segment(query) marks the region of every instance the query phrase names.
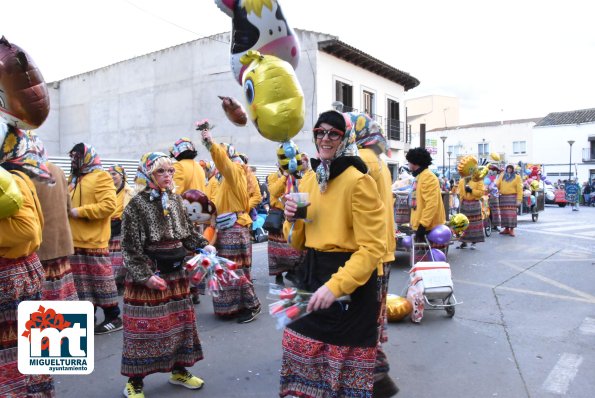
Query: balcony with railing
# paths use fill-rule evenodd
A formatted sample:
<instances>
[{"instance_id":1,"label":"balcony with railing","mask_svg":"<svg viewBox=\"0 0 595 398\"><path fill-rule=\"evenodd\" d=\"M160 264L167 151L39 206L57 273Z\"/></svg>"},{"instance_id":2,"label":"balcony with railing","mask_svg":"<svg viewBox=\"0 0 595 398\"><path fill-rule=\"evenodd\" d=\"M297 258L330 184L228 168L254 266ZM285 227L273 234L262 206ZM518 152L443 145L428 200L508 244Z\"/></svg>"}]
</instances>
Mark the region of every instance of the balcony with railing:
<instances>
[{"instance_id":1,"label":"balcony with railing","mask_svg":"<svg viewBox=\"0 0 595 398\"><path fill-rule=\"evenodd\" d=\"M405 130L405 126L404 122L398 120L392 119L386 119L386 128L387 138L391 140L399 141L404 142L410 142L410 134Z\"/></svg>"},{"instance_id":2,"label":"balcony with railing","mask_svg":"<svg viewBox=\"0 0 595 398\"><path fill-rule=\"evenodd\" d=\"M593 145L589 148L583 148L582 151L582 161L584 162L595 163L595 145Z\"/></svg>"}]
</instances>

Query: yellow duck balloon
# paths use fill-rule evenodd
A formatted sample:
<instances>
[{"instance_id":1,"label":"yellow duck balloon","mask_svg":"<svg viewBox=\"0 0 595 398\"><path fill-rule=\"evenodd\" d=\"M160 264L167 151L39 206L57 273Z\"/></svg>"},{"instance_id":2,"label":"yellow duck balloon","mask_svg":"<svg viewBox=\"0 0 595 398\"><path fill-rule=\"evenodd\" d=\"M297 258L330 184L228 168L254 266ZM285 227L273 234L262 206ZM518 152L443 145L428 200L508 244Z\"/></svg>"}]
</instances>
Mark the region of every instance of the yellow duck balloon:
<instances>
[{"instance_id":1,"label":"yellow duck balloon","mask_svg":"<svg viewBox=\"0 0 595 398\"><path fill-rule=\"evenodd\" d=\"M305 106L303 92L292 66L288 63L274 56L261 54L257 51L248 51L241 59L242 64L248 65L243 75L242 81L247 107L247 113L260 134L264 137L273 141L280 142L288 141L300 131L304 124Z\"/></svg>"},{"instance_id":2,"label":"yellow duck balloon","mask_svg":"<svg viewBox=\"0 0 595 398\"><path fill-rule=\"evenodd\" d=\"M458 164L457 169L461 177L468 177L472 176L478 165L478 161L476 157L472 155L466 155L460 160Z\"/></svg>"}]
</instances>

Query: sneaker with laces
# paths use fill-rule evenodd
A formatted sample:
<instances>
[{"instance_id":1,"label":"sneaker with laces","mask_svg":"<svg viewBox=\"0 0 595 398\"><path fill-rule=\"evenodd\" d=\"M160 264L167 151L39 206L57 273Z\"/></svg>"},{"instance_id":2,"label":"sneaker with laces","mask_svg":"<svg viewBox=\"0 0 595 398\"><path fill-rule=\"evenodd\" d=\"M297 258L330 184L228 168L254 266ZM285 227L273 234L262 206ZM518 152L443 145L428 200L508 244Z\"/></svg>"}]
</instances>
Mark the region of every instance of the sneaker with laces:
<instances>
[{"instance_id":1,"label":"sneaker with laces","mask_svg":"<svg viewBox=\"0 0 595 398\"><path fill-rule=\"evenodd\" d=\"M126 397L131 398L144 398L143 385L141 384L137 384L132 382L128 382L125 387L123 391L123 395Z\"/></svg>"},{"instance_id":2,"label":"sneaker with laces","mask_svg":"<svg viewBox=\"0 0 595 398\"><path fill-rule=\"evenodd\" d=\"M96 335L106 334L109 333L117 331L122 329L123 327L122 319L119 317L109 320L107 320L96 326L94 331Z\"/></svg>"},{"instance_id":3,"label":"sneaker with laces","mask_svg":"<svg viewBox=\"0 0 595 398\"><path fill-rule=\"evenodd\" d=\"M247 309L241 314L239 316L237 320L237 323L241 323L243 324L251 322L257 318L257 317L261 312L261 306L259 305L258 307L252 310Z\"/></svg>"},{"instance_id":4,"label":"sneaker with laces","mask_svg":"<svg viewBox=\"0 0 595 398\"><path fill-rule=\"evenodd\" d=\"M476 245L475 243L471 243L470 248L471 250L475 250L476 249Z\"/></svg>"},{"instance_id":5,"label":"sneaker with laces","mask_svg":"<svg viewBox=\"0 0 595 398\"><path fill-rule=\"evenodd\" d=\"M198 377L191 374L188 370L177 372L173 372L168 380L170 384L179 385L185 387L189 389L196 390L201 389L204 385L204 381Z\"/></svg>"}]
</instances>

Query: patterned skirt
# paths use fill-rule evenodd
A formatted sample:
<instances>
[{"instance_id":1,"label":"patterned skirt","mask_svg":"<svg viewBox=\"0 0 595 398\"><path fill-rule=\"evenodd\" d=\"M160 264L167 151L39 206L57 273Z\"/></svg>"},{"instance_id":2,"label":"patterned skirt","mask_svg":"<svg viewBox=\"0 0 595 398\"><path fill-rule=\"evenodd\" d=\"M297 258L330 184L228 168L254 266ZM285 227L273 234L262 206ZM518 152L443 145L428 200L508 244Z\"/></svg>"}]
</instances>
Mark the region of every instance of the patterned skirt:
<instances>
[{"instance_id":1,"label":"patterned skirt","mask_svg":"<svg viewBox=\"0 0 595 398\"><path fill-rule=\"evenodd\" d=\"M499 200L500 213L501 221L501 226L507 228L517 228L517 194L510 194L508 195L500 195Z\"/></svg>"},{"instance_id":2,"label":"patterned skirt","mask_svg":"<svg viewBox=\"0 0 595 398\"><path fill-rule=\"evenodd\" d=\"M121 247L121 235L118 235L111 238L109 242L109 253L111 260L111 265L115 281L117 286L123 286L126 274L126 269L123 264L123 257Z\"/></svg>"},{"instance_id":3,"label":"patterned skirt","mask_svg":"<svg viewBox=\"0 0 595 398\"><path fill-rule=\"evenodd\" d=\"M55 396L53 382L51 376L45 375L23 375L18 371L17 332L18 328L17 321L17 309L20 302L30 300L40 300L44 278L44 271L37 255L34 253L28 256L15 259L0 258L0 398L16 398L27 397L38 398Z\"/></svg>"},{"instance_id":4,"label":"patterned skirt","mask_svg":"<svg viewBox=\"0 0 595 398\"><path fill-rule=\"evenodd\" d=\"M95 306L102 307L110 307L118 305L117 298L117 290L111 266L111 262L108 248L96 249L79 248L75 247L75 253L70 256L70 262L79 299L89 301Z\"/></svg>"},{"instance_id":5,"label":"patterned skirt","mask_svg":"<svg viewBox=\"0 0 595 398\"><path fill-rule=\"evenodd\" d=\"M397 225L410 223L411 209L408 202L408 195L397 195L395 200L394 209L394 214L395 222Z\"/></svg>"},{"instance_id":6,"label":"patterned skirt","mask_svg":"<svg viewBox=\"0 0 595 398\"><path fill-rule=\"evenodd\" d=\"M284 272L294 270L303 260L305 253L304 251L295 249L287 243L282 232L269 232L268 239L268 255L269 275L278 275Z\"/></svg>"},{"instance_id":7,"label":"patterned skirt","mask_svg":"<svg viewBox=\"0 0 595 398\"><path fill-rule=\"evenodd\" d=\"M485 242L484 225L482 218L481 204L479 200L461 200L461 211L469 220L469 224L459 241L471 243Z\"/></svg>"},{"instance_id":8,"label":"patterned skirt","mask_svg":"<svg viewBox=\"0 0 595 398\"><path fill-rule=\"evenodd\" d=\"M68 256L65 256L54 259L42 261L43 268L45 273L45 280L43 284L42 299L44 300L59 301L78 301L78 297Z\"/></svg>"},{"instance_id":9,"label":"patterned skirt","mask_svg":"<svg viewBox=\"0 0 595 398\"><path fill-rule=\"evenodd\" d=\"M218 252L218 256L223 257L235 262L243 272L245 277L222 286L218 296L213 298L213 303L214 313L219 316L232 316L237 314L244 309L256 309L260 304L255 292L250 273L252 257L252 245L249 231L246 227L237 224L228 229L218 231L216 246Z\"/></svg>"},{"instance_id":10,"label":"patterned skirt","mask_svg":"<svg viewBox=\"0 0 595 398\"><path fill-rule=\"evenodd\" d=\"M372 398L376 352L376 347L353 347L328 344L319 341L302 335L286 327L283 335L282 344L283 351L280 386L280 397L294 396L307 398L322 397L347 397Z\"/></svg>"},{"instance_id":11,"label":"patterned skirt","mask_svg":"<svg viewBox=\"0 0 595 398\"><path fill-rule=\"evenodd\" d=\"M203 353L198 334L194 306L190 297L189 288L189 282L185 270L160 275L167 283L167 289L163 291L148 288L143 284L134 283L128 275L125 282L123 317L123 346L121 374L128 377L143 377L150 374L160 372L169 372L176 366L190 367L203 358Z\"/></svg>"},{"instance_id":12,"label":"patterned skirt","mask_svg":"<svg viewBox=\"0 0 595 398\"><path fill-rule=\"evenodd\" d=\"M493 225L497 227L500 226L501 222L500 207L499 202L499 198L494 196L490 195L489 200L490 215L492 222Z\"/></svg>"}]
</instances>

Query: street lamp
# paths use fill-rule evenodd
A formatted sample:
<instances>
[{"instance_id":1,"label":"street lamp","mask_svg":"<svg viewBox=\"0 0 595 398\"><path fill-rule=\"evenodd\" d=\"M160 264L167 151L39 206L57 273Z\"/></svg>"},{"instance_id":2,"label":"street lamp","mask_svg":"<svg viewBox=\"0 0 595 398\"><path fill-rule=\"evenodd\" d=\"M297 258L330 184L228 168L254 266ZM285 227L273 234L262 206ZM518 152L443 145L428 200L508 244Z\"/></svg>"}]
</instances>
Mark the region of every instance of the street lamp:
<instances>
[{"instance_id":1,"label":"street lamp","mask_svg":"<svg viewBox=\"0 0 595 398\"><path fill-rule=\"evenodd\" d=\"M447 152L448 158L448 178L450 181L451 174L450 167L450 163L452 152L453 151L449 151Z\"/></svg>"},{"instance_id":2,"label":"street lamp","mask_svg":"<svg viewBox=\"0 0 595 398\"><path fill-rule=\"evenodd\" d=\"M445 141L447 138L448 137L444 135L439 138L442 140L443 144L443 154L442 158L443 162L442 161L443 171L443 177L445 174Z\"/></svg>"},{"instance_id":3,"label":"street lamp","mask_svg":"<svg viewBox=\"0 0 595 398\"><path fill-rule=\"evenodd\" d=\"M571 170L572 152L572 145L573 145L575 141L573 140L569 140L567 141L570 146L569 166L569 175L568 180L569 184L571 180L572 168Z\"/></svg>"}]
</instances>

